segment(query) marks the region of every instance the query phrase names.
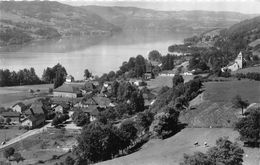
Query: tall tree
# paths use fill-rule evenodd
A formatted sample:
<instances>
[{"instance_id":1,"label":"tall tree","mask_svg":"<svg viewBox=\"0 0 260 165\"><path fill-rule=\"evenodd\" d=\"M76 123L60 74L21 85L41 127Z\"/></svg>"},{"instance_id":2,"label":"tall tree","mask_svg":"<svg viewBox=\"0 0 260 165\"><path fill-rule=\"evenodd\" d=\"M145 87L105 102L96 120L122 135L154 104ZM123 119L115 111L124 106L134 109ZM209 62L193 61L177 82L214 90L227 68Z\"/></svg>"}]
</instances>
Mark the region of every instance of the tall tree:
<instances>
[{"instance_id":1,"label":"tall tree","mask_svg":"<svg viewBox=\"0 0 260 165\"><path fill-rule=\"evenodd\" d=\"M244 107L245 109L249 104L247 100L242 100L242 99L240 95L237 95L232 99L233 107L237 108L241 108L242 112L242 116L244 114L243 109L244 111Z\"/></svg>"},{"instance_id":2,"label":"tall tree","mask_svg":"<svg viewBox=\"0 0 260 165\"><path fill-rule=\"evenodd\" d=\"M80 135L77 139L78 144L76 148L75 149L76 154L79 158L77 159L86 160L90 163L93 163L109 159L118 153L121 147L121 139L117 134L117 129L113 127L110 125L105 125L99 122L92 122L92 123L88 125L83 128Z\"/></svg>"},{"instance_id":3,"label":"tall tree","mask_svg":"<svg viewBox=\"0 0 260 165\"><path fill-rule=\"evenodd\" d=\"M148 58L149 60L154 61L160 61L161 59L161 54L158 52L160 51L154 50L150 52L149 51Z\"/></svg>"},{"instance_id":4,"label":"tall tree","mask_svg":"<svg viewBox=\"0 0 260 165\"><path fill-rule=\"evenodd\" d=\"M184 80L182 76L178 74L174 76L172 80L173 84L173 88L177 86L178 84L183 83L184 83Z\"/></svg>"},{"instance_id":5,"label":"tall tree","mask_svg":"<svg viewBox=\"0 0 260 165\"><path fill-rule=\"evenodd\" d=\"M143 75L146 71L146 63L144 57L142 55L138 55L136 58L135 64L135 68L136 76L138 77L142 77Z\"/></svg>"},{"instance_id":6,"label":"tall tree","mask_svg":"<svg viewBox=\"0 0 260 165\"><path fill-rule=\"evenodd\" d=\"M87 79L91 77L92 75L92 73L87 69L84 70L84 75L85 79Z\"/></svg>"},{"instance_id":7,"label":"tall tree","mask_svg":"<svg viewBox=\"0 0 260 165\"><path fill-rule=\"evenodd\" d=\"M250 142L251 144L252 145L259 146L260 142L260 111L259 107L258 109L254 109L249 112L245 117L240 119L238 123L236 123L235 128L236 131L237 129L240 134L241 140L245 141L246 142Z\"/></svg>"}]
</instances>

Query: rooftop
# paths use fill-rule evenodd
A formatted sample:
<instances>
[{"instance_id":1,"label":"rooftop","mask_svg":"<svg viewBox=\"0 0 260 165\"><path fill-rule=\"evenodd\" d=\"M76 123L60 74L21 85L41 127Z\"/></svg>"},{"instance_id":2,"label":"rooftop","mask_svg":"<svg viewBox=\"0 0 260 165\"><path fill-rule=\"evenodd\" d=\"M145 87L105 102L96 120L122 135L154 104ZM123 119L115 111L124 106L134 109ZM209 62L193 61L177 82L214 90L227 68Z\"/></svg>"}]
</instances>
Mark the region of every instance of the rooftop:
<instances>
[{"instance_id":1,"label":"rooftop","mask_svg":"<svg viewBox=\"0 0 260 165\"><path fill-rule=\"evenodd\" d=\"M71 84L64 83L63 85L53 90L55 92L62 92L73 93L77 93L77 94L82 92L80 92L80 88L83 86L79 85Z\"/></svg>"}]
</instances>

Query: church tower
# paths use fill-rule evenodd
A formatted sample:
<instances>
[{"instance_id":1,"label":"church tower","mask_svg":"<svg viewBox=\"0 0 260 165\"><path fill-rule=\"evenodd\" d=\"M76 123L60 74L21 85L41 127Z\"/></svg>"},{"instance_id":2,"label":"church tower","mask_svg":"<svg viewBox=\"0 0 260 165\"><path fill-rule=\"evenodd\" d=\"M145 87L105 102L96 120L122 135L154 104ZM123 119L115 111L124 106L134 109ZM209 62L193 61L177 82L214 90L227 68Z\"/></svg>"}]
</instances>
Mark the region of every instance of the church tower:
<instances>
[{"instance_id":1,"label":"church tower","mask_svg":"<svg viewBox=\"0 0 260 165\"><path fill-rule=\"evenodd\" d=\"M239 69L242 69L243 67L243 59L242 52L240 52L237 57L235 61L238 65Z\"/></svg>"}]
</instances>

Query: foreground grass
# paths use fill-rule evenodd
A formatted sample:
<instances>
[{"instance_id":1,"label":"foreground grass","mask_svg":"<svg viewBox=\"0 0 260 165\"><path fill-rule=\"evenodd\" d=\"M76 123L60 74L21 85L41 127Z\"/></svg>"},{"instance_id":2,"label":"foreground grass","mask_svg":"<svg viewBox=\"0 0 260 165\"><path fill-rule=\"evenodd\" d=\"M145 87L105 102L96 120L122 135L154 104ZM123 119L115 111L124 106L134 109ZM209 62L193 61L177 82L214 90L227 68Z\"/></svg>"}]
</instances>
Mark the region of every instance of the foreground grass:
<instances>
[{"instance_id":1,"label":"foreground grass","mask_svg":"<svg viewBox=\"0 0 260 165\"><path fill-rule=\"evenodd\" d=\"M40 161L46 162L44 161L52 160L54 156L60 156L65 154L68 152L68 148L71 148L74 144L75 146L76 138L75 140L76 135L68 133L69 132L59 130L56 130L52 131L48 131L38 134L29 137L10 146L11 147L15 148L15 150L21 153L21 154L25 159L25 161L18 163L22 165L34 164ZM3 157L3 151L1 151L0 154L0 161L6 160Z\"/></svg>"},{"instance_id":2,"label":"foreground grass","mask_svg":"<svg viewBox=\"0 0 260 165\"><path fill-rule=\"evenodd\" d=\"M7 140L7 141L16 137L26 132L26 130L19 130L18 127L12 127L14 128L4 129L0 129L0 143L1 143L6 140Z\"/></svg>"},{"instance_id":3,"label":"foreground grass","mask_svg":"<svg viewBox=\"0 0 260 165\"><path fill-rule=\"evenodd\" d=\"M141 150L132 154L122 157L107 161L99 163L97 165L133 165L131 164L140 165L179 165L183 158L183 153L191 154L196 151L205 152L208 148L203 146L203 143L206 141L210 147L215 145L215 142L219 137L228 136L230 140L234 142L239 136L237 132L232 129L226 128L186 128L174 136L164 140L150 140L147 144L143 146ZM258 149L244 148L245 152L244 161L244 165L259 165L260 157L260 150ZM193 145L195 141L199 142L200 146L196 147Z\"/></svg>"}]
</instances>

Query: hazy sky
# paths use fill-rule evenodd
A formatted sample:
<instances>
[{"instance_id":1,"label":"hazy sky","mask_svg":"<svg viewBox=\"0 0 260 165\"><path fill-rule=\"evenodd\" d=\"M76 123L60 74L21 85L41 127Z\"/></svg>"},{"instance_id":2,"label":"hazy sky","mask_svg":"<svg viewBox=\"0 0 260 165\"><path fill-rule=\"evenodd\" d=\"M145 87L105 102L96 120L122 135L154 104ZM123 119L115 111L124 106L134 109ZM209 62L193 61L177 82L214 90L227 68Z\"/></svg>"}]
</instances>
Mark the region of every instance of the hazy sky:
<instances>
[{"instance_id":1,"label":"hazy sky","mask_svg":"<svg viewBox=\"0 0 260 165\"><path fill-rule=\"evenodd\" d=\"M95 0L97 1L89 0L75 0L71 1L59 0L58 1L72 5L91 5L114 6L131 6L161 10L199 10L222 11L234 11L244 13L255 13L260 14L260 0L142 0L144 1L136 0Z\"/></svg>"}]
</instances>

